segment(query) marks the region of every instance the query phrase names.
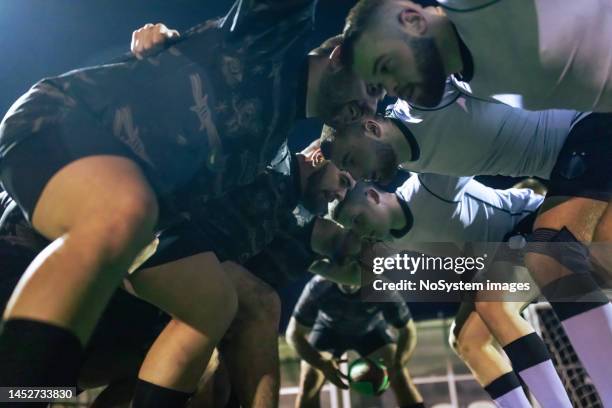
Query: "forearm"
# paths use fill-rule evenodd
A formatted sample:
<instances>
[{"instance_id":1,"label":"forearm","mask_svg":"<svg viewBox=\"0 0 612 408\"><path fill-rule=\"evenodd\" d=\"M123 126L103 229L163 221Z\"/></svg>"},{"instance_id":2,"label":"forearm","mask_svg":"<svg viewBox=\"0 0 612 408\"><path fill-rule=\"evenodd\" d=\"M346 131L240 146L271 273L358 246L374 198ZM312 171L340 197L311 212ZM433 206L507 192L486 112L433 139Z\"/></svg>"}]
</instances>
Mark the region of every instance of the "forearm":
<instances>
[{"instance_id":1,"label":"forearm","mask_svg":"<svg viewBox=\"0 0 612 408\"><path fill-rule=\"evenodd\" d=\"M411 319L406 326L398 330L397 350L397 354L396 354L398 361L402 361L404 362L408 360L415 349L417 340L416 335L416 331L414 323Z\"/></svg>"},{"instance_id":2,"label":"forearm","mask_svg":"<svg viewBox=\"0 0 612 408\"><path fill-rule=\"evenodd\" d=\"M305 361L313 367L318 368L322 365L323 357L319 351L317 350L307 341L306 336L295 333L293 334L288 334L287 341L293 348L301 359Z\"/></svg>"}]
</instances>

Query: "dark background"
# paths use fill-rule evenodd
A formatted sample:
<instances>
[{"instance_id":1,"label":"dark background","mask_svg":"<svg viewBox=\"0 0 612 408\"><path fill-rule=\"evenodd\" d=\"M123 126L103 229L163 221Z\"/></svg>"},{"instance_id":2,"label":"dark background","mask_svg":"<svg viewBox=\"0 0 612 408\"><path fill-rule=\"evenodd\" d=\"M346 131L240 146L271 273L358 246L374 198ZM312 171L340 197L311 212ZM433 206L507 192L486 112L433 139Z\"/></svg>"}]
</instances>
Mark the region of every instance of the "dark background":
<instances>
[{"instance_id":1,"label":"dark background","mask_svg":"<svg viewBox=\"0 0 612 408\"><path fill-rule=\"evenodd\" d=\"M202 21L226 14L232 4L233 0L5 0L0 2L0 56L0 109L2 116L14 101L39 79L59 74L75 68L108 62L129 51L132 31L147 23L163 22L168 26L182 31ZM331 36L341 32L345 15L356 0L321 0L318 5L316 31L312 38L312 48ZM296 150L320 134L321 124L315 120L299 123L290 139L290 145ZM451 313L453 305L416 304L411 307L419 319ZM300 281L282 290L285 321L305 281ZM500 187L508 184L499 181L494 183Z\"/></svg>"}]
</instances>

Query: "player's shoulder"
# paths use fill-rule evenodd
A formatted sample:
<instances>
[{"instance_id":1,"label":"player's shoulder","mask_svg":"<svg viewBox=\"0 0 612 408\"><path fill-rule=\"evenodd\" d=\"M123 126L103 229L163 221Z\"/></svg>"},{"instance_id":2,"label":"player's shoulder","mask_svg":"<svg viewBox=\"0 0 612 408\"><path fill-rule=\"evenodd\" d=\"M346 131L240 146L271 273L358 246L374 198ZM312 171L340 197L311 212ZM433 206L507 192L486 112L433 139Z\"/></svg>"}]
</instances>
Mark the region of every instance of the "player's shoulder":
<instances>
[{"instance_id":1,"label":"player's shoulder","mask_svg":"<svg viewBox=\"0 0 612 408\"><path fill-rule=\"evenodd\" d=\"M319 294L328 291L335 284L331 281L319 275L315 275L309 282L307 286L310 292Z\"/></svg>"},{"instance_id":2,"label":"player's shoulder","mask_svg":"<svg viewBox=\"0 0 612 408\"><path fill-rule=\"evenodd\" d=\"M438 4L442 7L452 12L471 12L486 8L495 4L502 0L437 0Z\"/></svg>"}]
</instances>

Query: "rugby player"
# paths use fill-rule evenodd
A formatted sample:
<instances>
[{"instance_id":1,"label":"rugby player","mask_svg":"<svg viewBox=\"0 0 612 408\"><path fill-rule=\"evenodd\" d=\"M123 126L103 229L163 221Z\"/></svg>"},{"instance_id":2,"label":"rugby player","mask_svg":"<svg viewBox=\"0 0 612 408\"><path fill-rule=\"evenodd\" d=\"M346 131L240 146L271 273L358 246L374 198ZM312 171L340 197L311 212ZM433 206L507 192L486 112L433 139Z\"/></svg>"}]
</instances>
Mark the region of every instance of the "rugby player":
<instances>
[{"instance_id":1,"label":"rugby player","mask_svg":"<svg viewBox=\"0 0 612 408\"><path fill-rule=\"evenodd\" d=\"M416 346L416 328L408 308L399 295L394 298L395 302L385 302L377 303L365 302L361 299L359 286L341 285L315 275L305 287L295 307L286 332L287 340L301 358L300 390L296 401L295 408L319 406L319 393L326 379L341 388L347 388L337 362L347 350L357 351L360 356L376 361L381 360L389 370L390 385L395 394L398 405L402 408L424 408L423 399L412 381L406 366ZM398 332L395 339L387 332L391 327Z\"/></svg>"},{"instance_id":2,"label":"rugby player","mask_svg":"<svg viewBox=\"0 0 612 408\"><path fill-rule=\"evenodd\" d=\"M612 271L611 249L612 233L610 202L612 195L612 139L610 114L586 113L564 110L526 111L493 101L482 100L465 91L461 84L450 81L443 104L431 109L414 107L401 100L391 107L388 118L372 118L335 132L328 129L324 132L323 152L342 168L349 169L356 178L371 178L383 181L396 171L397 165L410 170L462 176L481 175L536 176L549 180L549 191L534 226L533 243L529 245L526 262L537 283L557 314L604 401L612 397L612 388L607 380L612 372L597 356L605 351L612 342L612 306L590 275L599 267L592 264L593 259L606 270Z\"/></svg>"},{"instance_id":3,"label":"rugby player","mask_svg":"<svg viewBox=\"0 0 612 408\"><path fill-rule=\"evenodd\" d=\"M334 218L363 237L388 242L396 252L408 250L421 252L438 251L434 243L452 243L463 256L482 256L480 243L501 243L515 236L529 233L536 214L544 198L529 189L498 190L485 186L469 177L456 177L431 174L414 174L394 193L386 193L367 183L359 183L333 211ZM543 407L571 407L571 403L553 366L547 349L534 331L517 313L534 295L533 291L514 298L512 303L505 302L502 295L480 301L478 297L461 305L452 334L458 342L455 348L473 372L476 378L499 406L531 407L516 374L524 379ZM487 327L497 328L492 334L504 348L514 365L510 366L491 344L491 334ZM527 274L511 269L510 281L530 281ZM501 254L505 253L502 246L487 269L498 271ZM516 345L516 338L529 344L529 360ZM479 280L494 276L487 270L472 279ZM492 248L485 244L482 248Z\"/></svg>"},{"instance_id":4,"label":"rugby player","mask_svg":"<svg viewBox=\"0 0 612 408\"><path fill-rule=\"evenodd\" d=\"M612 112L612 54L608 42L612 35L612 3L608 0L590 0L579 2L551 2L547 0L531 0L519 3L496 0L443 0L435 3L441 7L423 7L415 2L407 0L362 0L350 11L345 27L346 48L342 50L345 64L352 67L364 79L384 86L390 95L394 95L420 106L431 107L438 105L443 93L445 79L451 75L469 83L474 94L483 98L511 93L520 97L524 106L529 109L565 108L586 111Z\"/></svg>"}]
</instances>

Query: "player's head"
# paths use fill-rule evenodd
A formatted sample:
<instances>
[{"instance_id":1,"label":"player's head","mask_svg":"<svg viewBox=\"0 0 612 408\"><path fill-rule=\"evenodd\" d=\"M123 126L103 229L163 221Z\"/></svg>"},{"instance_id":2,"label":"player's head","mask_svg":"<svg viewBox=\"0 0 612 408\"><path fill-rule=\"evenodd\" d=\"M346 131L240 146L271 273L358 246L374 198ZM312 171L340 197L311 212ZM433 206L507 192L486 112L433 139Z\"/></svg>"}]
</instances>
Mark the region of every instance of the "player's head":
<instances>
[{"instance_id":1,"label":"player's head","mask_svg":"<svg viewBox=\"0 0 612 408\"><path fill-rule=\"evenodd\" d=\"M311 55L316 55L326 59L327 63L321 72L317 86L317 90L314 104L317 115L326 123L333 126L345 125L360 120L363 116L372 115L376 112L378 102L385 96L381 86L369 84L362 80L350 69L344 66L341 61L341 53L342 35L338 35L327 40L319 47L311 52Z\"/></svg>"},{"instance_id":2,"label":"player's head","mask_svg":"<svg viewBox=\"0 0 612 408\"><path fill-rule=\"evenodd\" d=\"M349 173L341 170L330 161L324 159L319 149L311 146L304 151L307 162L313 167L313 171L307 176L302 199L303 204L308 210L314 214L321 215L326 213L328 209L328 204L336 200L343 200L350 189L354 186L355 182Z\"/></svg>"},{"instance_id":3,"label":"player's head","mask_svg":"<svg viewBox=\"0 0 612 408\"><path fill-rule=\"evenodd\" d=\"M356 184L354 188L348 192L345 199L337 204L332 212L332 218L364 239L373 240L385 240L389 235L392 228L392 220L391 211L388 205L388 200L382 199L385 195L389 194L378 189L370 183L361 182Z\"/></svg>"},{"instance_id":4,"label":"player's head","mask_svg":"<svg viewBox=\"0 0 612 408\"><path fill-rule=\"evenodd\" d=\"M369 83L381 84L390 96L396 96L420 106L431 107L438 104L443 95L447 75L440 49L437 44L441 23L449 21L432 7L425 8L407 0L361 0L351 11L346 20L342 50L342 64L350 67L362 78Z\"/></svg>"},{"instance_id":5,"label":"player's head","mask_svg":"<svg viewBox=\"0 0 612 408\"><path fill-rule=\"evenodd\" d=\"M346 294L354 294L358 292L361 288L359 285L352 285L340 284L338 283L337 285L340 291Z\"/></svg>"},{"instance_id":6,"label":"player's head","mask_svg":"<svg viewBox=\"0 0 612 408\"><path fill-rule=\"evenodd\" d=\"M400 131L389 119L381 116L366 118L359 122L339 128L324 127L321 136L321 149L325 157L335 163L340 169L348 171L356 180L367 180L374 181L384 184L389 182L396 173L399 162L398 155L390 141L392 137L396 137Z\"/></svg>"}]
</instances>

